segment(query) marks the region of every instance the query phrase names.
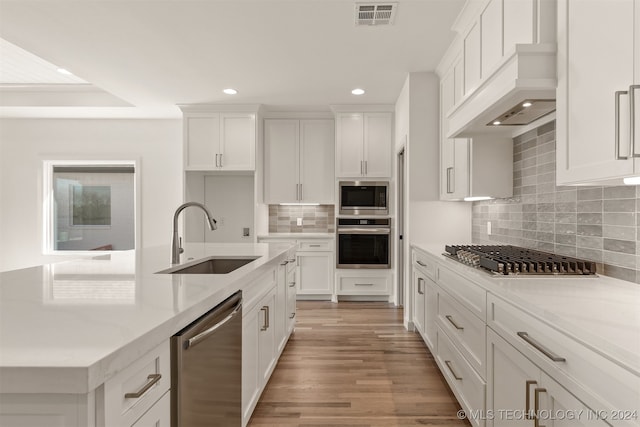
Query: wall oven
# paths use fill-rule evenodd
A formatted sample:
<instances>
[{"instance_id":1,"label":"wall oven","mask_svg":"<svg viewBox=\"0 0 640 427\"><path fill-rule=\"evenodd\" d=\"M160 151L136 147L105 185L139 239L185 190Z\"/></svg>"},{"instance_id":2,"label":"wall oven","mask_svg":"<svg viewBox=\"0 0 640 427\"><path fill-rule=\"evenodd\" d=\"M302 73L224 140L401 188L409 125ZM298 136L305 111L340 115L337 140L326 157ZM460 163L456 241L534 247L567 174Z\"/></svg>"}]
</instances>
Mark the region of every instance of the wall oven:
<instances>
[{"instance_id":1,"label":"wall oven","mask_svg":"<svg viewBox=\"0 0 640 427\"><path fill-rule=\"evenodd\" d=\"M391 269L391 218L337 218L336 243L337 247L336 254L337 260L336 264L337 268L361 269Z\"/></svg>"},{"instance_id":2,"label":"wall oven","mask_svg":"<svg viewBox=\"0 0 640 427\"><path fill-rule=\"evenodd\" d=\"M389 215L389 181L339 181L339 214L344 215Z\"/></svg>"}]
</instances>

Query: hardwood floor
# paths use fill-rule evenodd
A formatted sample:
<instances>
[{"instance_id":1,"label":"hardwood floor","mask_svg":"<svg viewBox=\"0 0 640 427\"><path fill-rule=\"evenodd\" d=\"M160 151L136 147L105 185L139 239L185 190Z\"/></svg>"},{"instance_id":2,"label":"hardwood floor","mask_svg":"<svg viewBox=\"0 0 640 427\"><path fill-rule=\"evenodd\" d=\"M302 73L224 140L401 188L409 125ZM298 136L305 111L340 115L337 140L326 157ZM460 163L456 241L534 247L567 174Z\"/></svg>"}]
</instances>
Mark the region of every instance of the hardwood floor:
<instances>
[{"instance_id":1,"label":"hardwood floor","mask_svg":"<svg viewBox=\"0 0 640 427\"><path fill-rule=\"evenodd\" d=\"M249 423L252 427L277 426L362 426L469 426L468 422L457 419L456 413L460 408L441 375L432 356L419 336L405 330L402 324L402 310L386 303L343 302L338 303L299 301L296 330L290 339Z\"/></svg>"}]
</instances>

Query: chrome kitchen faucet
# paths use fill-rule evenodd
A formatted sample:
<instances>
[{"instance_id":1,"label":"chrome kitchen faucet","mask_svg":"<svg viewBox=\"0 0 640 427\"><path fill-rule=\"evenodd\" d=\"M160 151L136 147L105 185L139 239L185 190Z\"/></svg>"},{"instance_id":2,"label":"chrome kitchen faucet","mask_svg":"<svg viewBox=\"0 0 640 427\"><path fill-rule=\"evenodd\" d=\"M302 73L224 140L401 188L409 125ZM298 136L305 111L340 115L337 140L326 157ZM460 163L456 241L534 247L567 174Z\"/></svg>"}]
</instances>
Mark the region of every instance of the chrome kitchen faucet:
<instances>
[{"instance_id":1,"label":"chrome kitchen faucet","mask_svg":"<svg viewBox=\"0 0 640 427\"><path fill-rule=\"evenodd\" d=\"M213 217L209 210L202 204L197 202L186 202L178 207L174 215L173 222L173 229L171 247L171 265L180 264L180 254L184 252L181 244L181 240L178 235L178 219L180 212L181 212L188 207L193 206L198 207L204 211L209 227L212 231L217 229L217 222Z\"/></svg>"}]
</instances>

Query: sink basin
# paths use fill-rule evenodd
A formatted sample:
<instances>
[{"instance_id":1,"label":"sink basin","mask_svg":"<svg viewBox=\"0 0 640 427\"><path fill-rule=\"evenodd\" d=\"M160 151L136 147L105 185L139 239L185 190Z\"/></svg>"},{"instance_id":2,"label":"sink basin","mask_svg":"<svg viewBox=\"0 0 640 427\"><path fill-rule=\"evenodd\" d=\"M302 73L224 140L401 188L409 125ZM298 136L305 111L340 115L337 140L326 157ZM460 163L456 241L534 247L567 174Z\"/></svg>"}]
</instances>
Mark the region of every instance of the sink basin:
<instances>
[{"instance_id":1,"label":"sink basin","mask_svg":"<svg viewBox=\"0 0 640 427\"><path fill-rule=\"evenodd\" d=\"M169 274L227 274L255 260L260 257L254 256L239 256L235 257L211 257L184 265L180 265L164 270L158 272L158 273Z\"/></svg>"}]
</instances>

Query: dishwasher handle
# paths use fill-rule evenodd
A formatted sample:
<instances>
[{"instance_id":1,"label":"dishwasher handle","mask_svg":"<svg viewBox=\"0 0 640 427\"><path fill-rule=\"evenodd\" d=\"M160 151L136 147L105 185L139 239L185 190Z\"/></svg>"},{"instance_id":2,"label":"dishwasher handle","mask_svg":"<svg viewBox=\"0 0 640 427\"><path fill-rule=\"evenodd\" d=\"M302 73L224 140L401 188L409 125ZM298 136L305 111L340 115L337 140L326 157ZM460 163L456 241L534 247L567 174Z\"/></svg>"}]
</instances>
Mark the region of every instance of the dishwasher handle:
<instances>
[{"instance_id":1,"label":"dishwasher handle","mask_svg":"<svg viewBox=\"0 0 640 427\"><path fill-rule=\"evenodd\" d=\"M214 325L206 330L189 339L185 343L185 351L196 345L205 339L212 334L218 329L235 317L242 307L242 298L237 303L235 307L232 312L219 322Z\"/></svg>"}]
</instances>

